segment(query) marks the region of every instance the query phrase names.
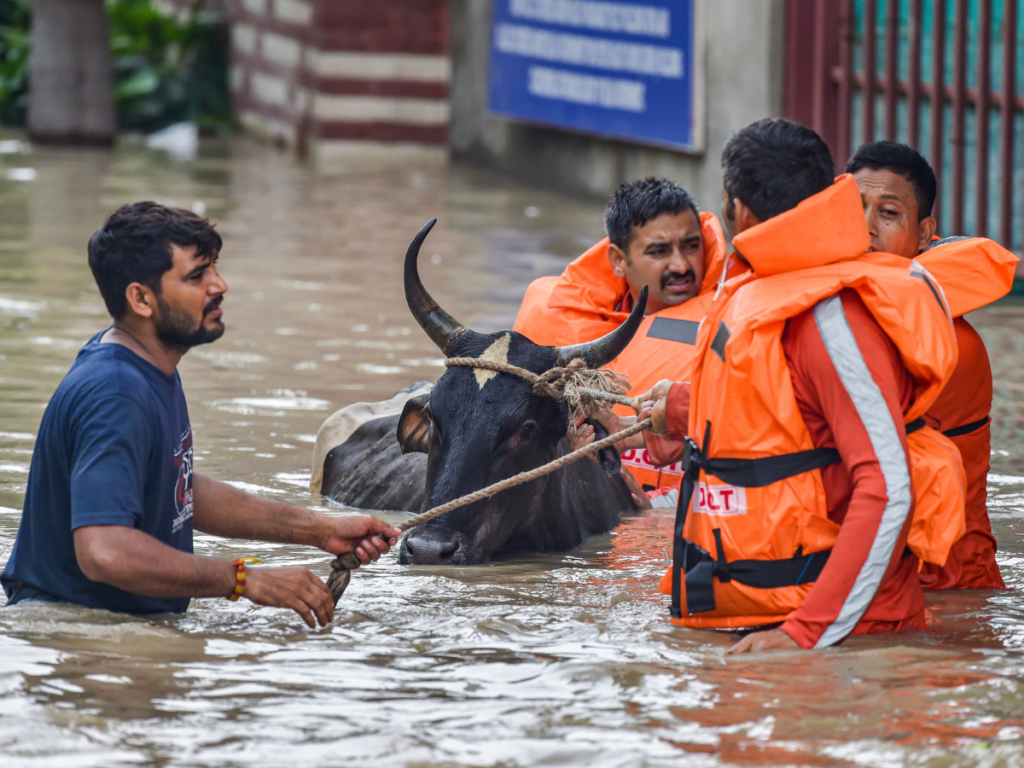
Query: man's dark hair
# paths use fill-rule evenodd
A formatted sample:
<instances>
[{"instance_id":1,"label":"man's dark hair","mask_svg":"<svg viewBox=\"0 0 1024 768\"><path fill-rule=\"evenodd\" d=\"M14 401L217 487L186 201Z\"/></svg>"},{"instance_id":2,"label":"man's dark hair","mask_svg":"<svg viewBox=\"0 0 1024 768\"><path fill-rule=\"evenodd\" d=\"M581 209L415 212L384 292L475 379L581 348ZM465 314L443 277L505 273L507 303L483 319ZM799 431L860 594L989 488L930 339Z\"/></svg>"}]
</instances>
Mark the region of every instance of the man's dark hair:
<instances>
[{"instance_id":1,"label":"man's dark hair","mask_svg":"<svg viewBox=\"0 0 1024 768\"><path fill-rule=\"evenodd\" d=\"M222 240L211 221L186 210L170 208L147 201L123 206L110 216L91 238L88 245L88 263L110 315L115 319L122 317L127 309L126 289L132 282L146 285L159 295L162 277L173 265L172 243L183 248L196 246L198 255L216 258L222 246Z\"/></svg>"},{"instance_id":2,"label":"man's dark hair","mask_svg":"<svg viewBox=\"0 0 1024 768\"><path fill-rule=\"evenodd\" d=\"M834 182L835 168L829 148L817 133L804 125L780 118L766 118L751 124L735 133L727 142L722 155L723 181L729 200L730 213L735 199L739 198L759 220L765 221L795 207L804 200L828 188Z\"/></svg>"},{"instance_id":3,"label":"man's dark hair","mask_svg":"<svg viewBox=\"0 0 1024 768\"><path fill-rule=\"evenodd\" d=\"M886 170L901 176L908 180L913 186L918 206L918 221L922 220L932 214L937 188L936 176L928 161L919 153L908 145L889 141L880 141L862 145L850 160L845 172L853 174L865 168L873 171Z\"/></svg>"},{"instance_id":4,"label":"man's dark hair","mask_svg":"<svg viewBox=\"0 0 1024 768\"><path fill-rule=\"evenodd\" d=\"M667 180L650 177L622 185L614 194L605 215L605 227L611 242L627 253L634 229L639 227L665 213L677 214L687 209L692 210L699 222L699 210L689 193L679 185Z\"/></svg>"}]
</instances>

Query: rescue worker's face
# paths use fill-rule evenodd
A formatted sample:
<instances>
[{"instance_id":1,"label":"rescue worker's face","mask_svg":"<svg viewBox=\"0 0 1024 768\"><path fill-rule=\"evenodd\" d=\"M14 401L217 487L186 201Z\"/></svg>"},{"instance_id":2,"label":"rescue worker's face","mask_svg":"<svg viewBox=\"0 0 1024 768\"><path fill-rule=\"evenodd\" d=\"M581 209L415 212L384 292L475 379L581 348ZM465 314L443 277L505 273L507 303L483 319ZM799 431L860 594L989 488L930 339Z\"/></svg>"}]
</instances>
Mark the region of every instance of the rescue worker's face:
<instances>
[{"instance_id":1,"label":"rescue worker's face","mask_svg":"<svg viewBox=\"0 0 1024 768\"><path fill-rule=\"evenodd\" d=\"M913 184L905 177L888 170L872 170L864 168L854 174L860 190L871 239L872 250L890 253L908 258L914 258L929 245L936 228L936 221L930 216L918 221L918 203Z\"/></svg>"},{"instance_id":2,"label":"rescue worker's face","mask_svg":"<svg viewBox=\"0 0 1024 768\"><path fill-rule=\"evenodd\" d=\"M609 247L609 259L615 275L626 280L635 303L644 285L650 288L646 312L649 314L684 303L698 294L704 277L704 244L699 220L692 210L688 209L679 213L665 213L634 229L626 253L612 243Z\"/></svg>"}]
</instances>

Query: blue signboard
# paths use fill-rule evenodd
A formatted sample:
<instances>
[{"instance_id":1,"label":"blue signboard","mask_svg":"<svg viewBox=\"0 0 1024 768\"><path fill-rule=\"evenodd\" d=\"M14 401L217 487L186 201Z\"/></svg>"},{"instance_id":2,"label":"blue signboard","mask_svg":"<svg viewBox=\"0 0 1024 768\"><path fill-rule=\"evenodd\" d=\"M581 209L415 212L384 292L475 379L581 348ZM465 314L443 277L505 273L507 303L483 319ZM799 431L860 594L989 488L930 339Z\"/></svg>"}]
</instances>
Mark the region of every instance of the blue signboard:
<instances>
[{"instance_id":1,"label":"blue signboard","mask_svg":"<svg viewBox=\"0 0 1024 768\"><path fill-rule=\"evenodd\" d=\"M610 136L691 149L699 144L695 122L694 0L494 0L494 14L489 99L490 110L502 115Z\"/></svg>"}]
</instances>

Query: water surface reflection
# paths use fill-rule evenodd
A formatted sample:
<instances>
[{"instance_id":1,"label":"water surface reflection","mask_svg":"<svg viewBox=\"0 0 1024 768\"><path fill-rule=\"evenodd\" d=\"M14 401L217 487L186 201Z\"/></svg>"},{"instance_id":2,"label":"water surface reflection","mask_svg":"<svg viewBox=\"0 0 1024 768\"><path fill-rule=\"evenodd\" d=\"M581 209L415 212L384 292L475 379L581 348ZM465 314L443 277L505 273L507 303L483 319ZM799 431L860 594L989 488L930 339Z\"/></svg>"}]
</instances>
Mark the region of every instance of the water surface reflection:
<instances>
[{"instance_id":1,"label":"water surface reflection","mask_svg":"<svg viewBox=\"0 0 1024 768\"><path fill-rule=\"evenodd\" d=\"M1022 764L1024 605L1017 592L945 594L929 598L930 635L856 639L830 652L726 658L727 637L671 628L655 586L665 565L670 518L653 511L571 553L508 559L473 569L398 567L393 555L357 575L331 628L309 632L293 614L218 600L196 600L186 617L146 620L56 605L0 609L0 751L3 766L241 766L245 765L594 766L740 765L990 766ZM180 164L131 146L113 153L43 150L0 157L1 169L33 167L34 181L0 180L0 562L6 561L17 527L34 437L46 401L83 342L106 322L83 257L85 240L108 211L129 199L154 198L215 215L226 241L221 268L231 287L225 306L229 332L222 341L186 356L182 369L202 471L274 497L319 506L306 492L313 437L321 421L340 404L385 397L414 380L438 377L440 355L409 319L401 294L400 263L411 234L431 215L441 220L423 256L424 281L457 318L483 331L509 326L528 280L559 268L601 235L601 205L512 187L468 171L430 165L319 177L272 150L242 142L207 146L195 161ZM1019 589L1024 581L1024 417L1016 374L1024 362L1024 305L1010 300L973 316L989 346L997 379L991 510L1007 583ZM326 576L326 558L307 549L197 537L197 551L228 558L254 553L273 565L306 564Z\"/></svg>"}]
</instances>

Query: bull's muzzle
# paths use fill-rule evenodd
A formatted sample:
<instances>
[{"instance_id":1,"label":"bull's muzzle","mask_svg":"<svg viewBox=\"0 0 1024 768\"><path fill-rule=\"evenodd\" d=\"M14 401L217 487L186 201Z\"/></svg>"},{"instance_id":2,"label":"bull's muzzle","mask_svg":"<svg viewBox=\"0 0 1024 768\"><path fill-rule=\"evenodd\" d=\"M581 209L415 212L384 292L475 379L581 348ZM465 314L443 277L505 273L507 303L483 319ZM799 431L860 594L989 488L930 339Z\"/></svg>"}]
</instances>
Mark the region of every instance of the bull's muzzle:
<instances>
[{"instance_id":1,"label":"bull's muzzle","mask_svg":"<svg viewBox=\"0 0 1024 768\"><path fill-rule=\"evenodd\" d=\"M474 558L471 553L472 547L468 545L462 533L438 528L429 528L425 527L414 530L402 541L399 557L400 564L435 565L460 565L473 564L479 560Z\"/></svg>"}]
</instances>

